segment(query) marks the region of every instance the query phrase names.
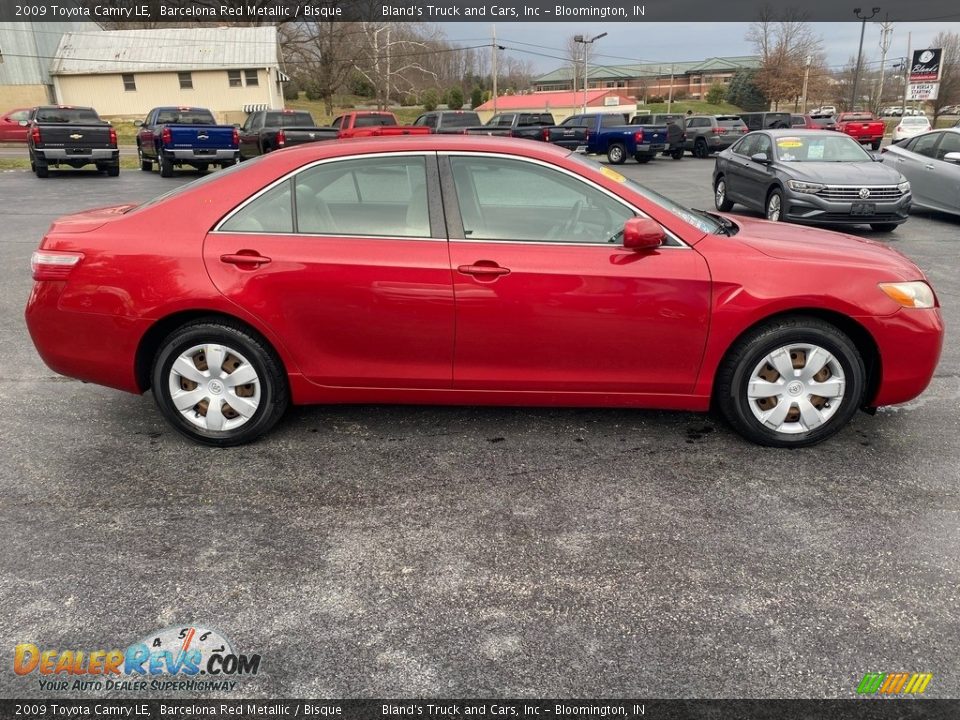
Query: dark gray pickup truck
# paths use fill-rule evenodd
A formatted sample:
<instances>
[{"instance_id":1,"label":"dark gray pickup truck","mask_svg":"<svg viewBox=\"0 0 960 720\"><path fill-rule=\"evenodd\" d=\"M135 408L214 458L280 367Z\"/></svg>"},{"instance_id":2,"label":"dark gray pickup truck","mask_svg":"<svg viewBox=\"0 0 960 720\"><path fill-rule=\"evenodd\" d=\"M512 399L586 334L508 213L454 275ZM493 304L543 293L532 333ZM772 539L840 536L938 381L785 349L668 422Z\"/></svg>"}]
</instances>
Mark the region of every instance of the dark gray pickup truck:
<instances>
[{"instance_id":1,"label":"dark gray pickup truck","mask_svg":"<svg viewBox=\"0 0 960 720\"><path fill-rule=\"evenodd\" d=\"M286 110L264 110L251 113L239 131L239 146L241 161L279 149L316 141L337 139L338 128L317 126L310 113L306 111Z\"/></svg>"},{"instance_id":2,"label":"dark gray pickup truck","mask_svg":"<svg viewBox=\"0 0 960 720\"><path fill-rule=\"evenodd\" d=\"M50 167L69 166L77 169L94 163L98 171L105 172L110 176L118 176L120 167L116 131L109 123L101 119L92 107L40 106L32 109L28 121L27 145L32 169L38 178L48 177Z\"/></svg>"},{"instance_id":3,"label":"dark gray pickup truck","mask_svg":"<svg viewBox=\"0 0 960 720\"><path fill-rule=\"evenodd\" d=\"M537 140L545 140L548 134L545 130L556 125L553 115L549 113L527 113L513 112L494 115L486 125L464 128L464 134L509 137Z\"/></svg>"}]
</instances>

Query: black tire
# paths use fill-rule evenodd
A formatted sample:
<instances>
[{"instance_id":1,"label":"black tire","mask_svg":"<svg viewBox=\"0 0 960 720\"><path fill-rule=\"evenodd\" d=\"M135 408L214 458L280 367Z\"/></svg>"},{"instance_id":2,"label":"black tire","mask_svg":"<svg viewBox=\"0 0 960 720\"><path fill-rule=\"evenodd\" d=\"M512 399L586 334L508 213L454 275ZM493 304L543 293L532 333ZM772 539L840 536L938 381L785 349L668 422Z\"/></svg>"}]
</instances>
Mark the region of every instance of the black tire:
<instances>
[{"instance_id":1,"label":"black tire","mask_svg":"<svg viewBox=\"0 0 960 720\"><path fill-rule=\"evenodd\" d=\"M37 158L34 162L33 166L36 177L41 178L49 178L49 167L46 161Z\"/></svg>"},{"instance_id":2,"label":"black tire","mask_svg":"<svg viewBox=\"0 0 960 720\"><path fill-rule=\"evenodd\" d=\"M694 157L701 159L705 159L709 157L709 150L706 141L702 138L697 138L694 144L693 153Z\"/></svg>"},{"instance_id":3,"label":"black tire","mask_svg":"<svg viewBox=\"0 0 960 720\"><path fill-rule=\"evenodd\" d=\"M723 175L719 175L714 185L714 197L716 209L722 212L728 212L733 208L734 204L727 196L725 179Z\"/></svg>"},{"instance_id":4,"label":"black tire","mask_svg":"<svg viewBox=\"0 0 960 720\"><path fill-rule=\"evenodd\" d=\"M775 187L768 193L764 208L765 216L767 220L774 222L782 221L783 217L783 194L779 187ZM778 209L776 217L772 217L774 204Z\"/></svg>"},{"instance_id":5,"label":"black tire","mask_svg":"<svg viewBox=\"0 0 960 720\"><path fill-rule=\"evenodd\" d=\"M681 149L671 151L670 154L673 160L679 160L683 159L684 155L684 151L681 147Z\"/></svg>"},{"instance_id":6,"label":"black tire","mask_svg":"<svg viewBox=\"0 0 960 720\"><path fill-rule=\"evenodd\" d=\"M153 393L159 409L166 419L177 431L196 442L221 447L240 445L251 441L269 431L281 418L289 403L289 391L286 373L279 358L264 340L240 324L222 320L199 320L185 325L172 333L163 341L154 359L151 374ZM186 418L174 403L170 388L170 373L174 363L180 355L196 345L217 344L244 355L256 373L258 381L259 404L249 419L233 429L215 431L199 427ZM229 396L224 389L223 402L228 404Z\"/></svg>"},{"instance_id":7,"label":"black tire","mask_svg":"<svg viewBox=\"0 0 960 720\"><path fill-rule=\"evenodd\" d=\"M108 177L118 177L120 173L120 167L119 162L118 164L107 166L106 170Z\"/></svg>"},{"instance_id":8,"label":"black tire","mask_svg":"<svg viewBox=\"0 0 960 720\"><path fill-rule=\"evenodd\" d=\"M173 163L171 159L163 154L162 150L158 155L159 172L161 177L168 178L173 176Z\"/></svg>"},{"instance_id":9,"label":"black tire","mask_svg":"<svg viewBox=\"0 0 960 720\"><path fill-rule=\"evenodd\" d=\"M871 149L875 151L880 149L882 142L882 140L878 140L871 143Z\"/></svg>"},{"instance_id":10,"label":"black tire","mask_svg":"<svg viewBox=\"0 0 960 720\"><path fill-rule=\"evenodd\" d=\"M623 164L627 158L626 150L623 144L619 143L613 143L608 147L607 158L610 163L616 165Z\"/></svg>"},{"instance_id":11,"label":"black tire","mask_svg":"<svg viewBox=\"0 0 960 720\"><path fill-rule=\"evenodd\" d=\"M879 232L891 232L895 230L899 225L895 223L871 223L870 225L873 230Z\"/></svg>"},{"instance_id":12,"label":"black tire","mask_svg":"<svg viewBox=\"0 0 960 720\"><path fill-rule=\"evenodd\" d=\"M152 171L153 164L151 160L144 158L142 148L139 144L137 148L139 162L141 171L150 172Z\"/></svg>"},{"instance_id":13,"label":"black tire","mask_svg":"<svg viewBox=\"0 0 960 720\"><path fill-rule=\"evenodd\" d=\"M220 167L224 169L228 168L233 166L239 162L239 160L230 160L220 163Z\"/></svg>"},{"instance_id":14,"label":"black tire","mask_svg":"<svg viewBox=\"0 0 960 720\"><path fill-rule=\"evenodd\" d=\"M823 441L845 426L861 406L866 385L866 372L863 358L850 338L836 327L819 319L806 316L793 316L775 320L751 330L732 347L719 368L715 384L715 403L730 425L743 437L758 444L774 447L804 447ZM808 430L801 420L790 424L800 427L798 432L781 432L766 425L753 413L754 402L759 412L764 412L759 400L751 400L747 394L752 372L765 357L778 349L794 344L810 344L829 352L842 370L844 383L840 403L821 425ZM786 418L788 422L794 410L799 415L799 404L791 400L779 399L773 409L780 407L780 403L790 403ZM817 412L830 406L829 400ZM788 360L796 367L795 360Z\"/></svg>"},{"instance_id":15,"label":"black tire","mask_svg":"<svg viewBox=\"0 0 960 720\"><path fill-rule=\"evenodd\" d=\"M636 154L634 158L638 164L645 164L649 162L655 158L651 155Z\"/></svg>"}]
</instances>

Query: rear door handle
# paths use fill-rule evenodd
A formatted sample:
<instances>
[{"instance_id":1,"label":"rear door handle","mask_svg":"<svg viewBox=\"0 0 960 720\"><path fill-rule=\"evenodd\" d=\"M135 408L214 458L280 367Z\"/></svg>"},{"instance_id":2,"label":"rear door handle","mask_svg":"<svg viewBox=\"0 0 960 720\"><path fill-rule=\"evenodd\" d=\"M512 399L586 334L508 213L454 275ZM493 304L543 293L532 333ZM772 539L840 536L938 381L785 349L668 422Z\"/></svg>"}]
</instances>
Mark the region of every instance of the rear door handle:
<instances>
[{"instance_id":1,"label":"rear door handle","mask_svg":"<svg viewBox=\"0 0 960 720\"><path fill-rule=\"evenodd\" d=\"M476 276L500 276L509 274L511 271L507 268L502 267L490 261L478 261L474 264L458 266L457 270L461 273Z\"/></svg>"},{"instance_id":2,"label":"rear door handle","mask_svg":"<svg viewBox=\"0 0 960 720\"><path fill-rule=\"evenodd\" d=\"M923 166L927 169L935 169L935 166L932 164L926 164Z\"/></svg>"},{"instance_id":3,"label":"rear door handle","mask_svg":"<svg viewBox=\"0 0 960 720\"><path fill-rule=\"evenodd\" d=\"M254 253L246 254L241 252L234 254L225 254L220 256L221 262L236 265L260 265L272 262L271 258Z\"/></svg>"}]
</instances>

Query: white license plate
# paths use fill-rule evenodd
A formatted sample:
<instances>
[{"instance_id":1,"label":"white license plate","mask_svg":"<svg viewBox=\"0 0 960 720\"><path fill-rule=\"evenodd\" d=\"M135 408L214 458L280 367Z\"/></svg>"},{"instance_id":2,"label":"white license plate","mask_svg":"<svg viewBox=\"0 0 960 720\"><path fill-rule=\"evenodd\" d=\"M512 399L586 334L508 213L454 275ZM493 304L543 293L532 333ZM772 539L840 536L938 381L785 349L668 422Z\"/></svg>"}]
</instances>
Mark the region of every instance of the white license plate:
<instances>
[{"instance_id":1,"label":"white license plate","mask_svg":"<svg viewBox=\"0 0 960 720\"><path fill-rule=\"evenodd\" d=\"M581 153L586 153L587 151L587 146L585 145L580 145L576 147L576 152Z\"/></svg>"}]
</instances>

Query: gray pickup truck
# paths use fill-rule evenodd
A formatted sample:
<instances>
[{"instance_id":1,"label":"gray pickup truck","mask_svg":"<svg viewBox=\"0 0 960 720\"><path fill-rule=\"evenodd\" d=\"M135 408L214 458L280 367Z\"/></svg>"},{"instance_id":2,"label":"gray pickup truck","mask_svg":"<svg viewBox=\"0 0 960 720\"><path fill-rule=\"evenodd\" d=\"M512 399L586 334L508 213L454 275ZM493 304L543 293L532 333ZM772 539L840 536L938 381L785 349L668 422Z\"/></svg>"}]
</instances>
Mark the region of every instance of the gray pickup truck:
<instances>
[{"instance_id":1,"label":"gray pickup truck","mask_svg":"<svg viewBox=\"0 0 960 720\"><path fill-rule=\"evenodd\" d=\"M110 176L118 176L120 167L116 131L109 123L101 119L93 108L65 106L40 106L32 109L27 123L27 142L31 168L39 179L48 177L50 167L66 166L76 168L94 164L98 171L105 172Z\"/></svg>"}]
</instances>

